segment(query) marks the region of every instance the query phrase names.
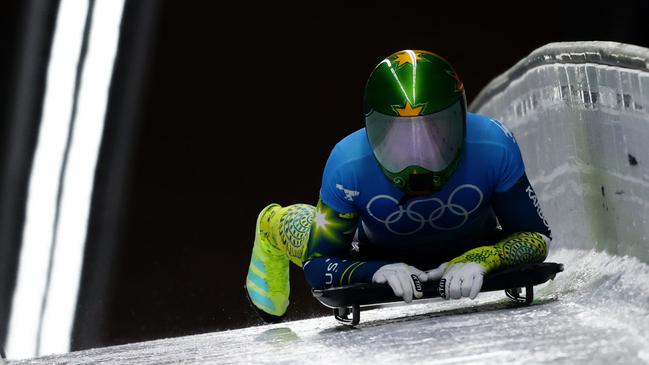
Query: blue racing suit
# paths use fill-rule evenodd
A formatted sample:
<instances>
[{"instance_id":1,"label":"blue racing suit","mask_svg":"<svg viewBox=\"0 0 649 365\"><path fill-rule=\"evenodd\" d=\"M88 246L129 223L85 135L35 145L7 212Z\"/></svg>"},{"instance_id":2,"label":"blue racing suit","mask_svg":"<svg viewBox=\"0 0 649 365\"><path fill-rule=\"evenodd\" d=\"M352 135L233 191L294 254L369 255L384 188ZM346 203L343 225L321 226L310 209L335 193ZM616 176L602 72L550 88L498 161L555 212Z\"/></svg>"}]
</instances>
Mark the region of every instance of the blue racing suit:
<instances>
[{"instance_id":1,"label":"blue racing suit","mask_svg":"<svg viewBox=\"0 0 649 365\"><path fill-rule=\"evenodd\" d=\"M462 254L470 249L495 242L517 232L537 232L549 241L552 234L540 208L537 197L526 176L522 156L513 134L500 122L486 116L468 113L463 151L457 169L442 190L426 196L407 196L390 182L383 173L370 147L365 129L361 129L347 136L334 147L325 166L315 221L319 231L312 230L303 267L308 282L314 289L360 282L370 282L377 269L387 263L404 262L424 270L431 269Z\"/></svg>"}]
</instances>

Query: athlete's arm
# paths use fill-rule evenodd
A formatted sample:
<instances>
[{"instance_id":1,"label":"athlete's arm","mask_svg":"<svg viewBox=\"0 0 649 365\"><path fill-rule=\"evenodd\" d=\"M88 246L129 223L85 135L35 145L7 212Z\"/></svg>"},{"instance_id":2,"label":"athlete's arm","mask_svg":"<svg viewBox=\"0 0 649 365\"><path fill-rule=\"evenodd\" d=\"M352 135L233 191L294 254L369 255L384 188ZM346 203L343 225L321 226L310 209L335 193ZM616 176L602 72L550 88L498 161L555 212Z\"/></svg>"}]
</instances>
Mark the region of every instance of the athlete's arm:
<instances>
[{"instance_id":1,"label":"athlete's arm","mask_svg":"<svg viewBox=\"0 0 649 365\"><path fill-rule=\"evenodd\" d=\"M368 283L372 282L386 284L391 287L396 296L402 297L406 302L412 301L413 297L421 298L423 294L419 281L426 281L427 275L422 271L404 263L391 263L380 261L357 261L352 259L349 252L358 221L358 213L343 213L337 212L320 200L316 208L306 254L306 260L303 266L307 281L312 287L318 289L346 285L354 283Z\"/></svg>"},{"instance_id":2,"label":"athlete's arm","mask_svg":"<svg viewBox=\"0 0 649 365\"><path fill-rule=\"evenodd\" d=\"M354 143L348 146L344 143L339 143L333 149L324 168L319 201L317 205L304 258L303 268L307 281L312 288L319 289L335 286L341 286L359 282L370 283L375 272L386 263L382 262L363 262L354 260L350 253L352 243L358 224L359 210L354 201L354 194L358 194L356 177L357 171L354 166L349 164L349 157L355 148Z\"/></svg>"},{"instance_id":3,"label":"athlete's arm","mask_svg":"<svg viewBox=\"0 0 649 365\"><path fill-rule=\"evenodd\" d=\"M478 247L470 250L447 263L449 267L458 263L477 263L484 267L486 273L488 273L516 265L528 263L539 263L544 261L547 256L548 250L548 244L544 236L536 232L518 232L509 236L496 244Z\"/></svg>"},{"instance_id":4,"label":"athlete's arm","mask_svg":"<svg viewBox=\"0 0 649 365\"><path fill-rule=\"evenodd\" d=\"M548 251L548 245L551 239L551 231L543 214L535 193L526 175L523 159L518 145L512 133L499 121L490 120L499 126L499 130L493 137L494 141L502 146L491 158L495 163L495 190L491 198L491 204L506 238L494 245L479 247L471 250L449 262L449 267L456 263L476 262L482 265L487 273L500 269L519 264L541 262L546 258Z\"/></svg>"},{"instance_id":5,"label":"athlete's arm","mask_svg":"<svg viewBox=\"0 0 649 365\"><path fill-rule=\"evenodd\" d=\"M524 173L521 178L507 191L500 193L495 193L492 198L492 205L501 226L506 235L505 239L493 245L484 246L472 249L449 262L449 266L458 263L474 262L483 265L487 273L520 264L543 262L548 255L548 245L551 239L551 231L542 212L536 195Z\"/></svg>"},{"instance_id":6,"label":"athlete's arm","mask_svg":"<svg viewBox=\"0 0 649 365\"><path fill-rule=\"evenodd\" d=\"M303 267L307 281L312 288L319 289L328 287L341 286L359 282L370 283L375 272L387 262L372 261L366 262L353 260L349 253L358 222L358 213L339 213L320 200L317 205L315 216L313 220Z\"/></svg>"},{"instance_id":7,"label":"athlete's arm","mask_svg":"<svg viewBox=\"0 0 649 365\"><path fill-rule=\"evenodd\" d=\"M508 234L513 234L519 232L535 232L544 236L549 241L553 237L548 223L542 211L538 198L525 173L523 173L516 183L506 191L493 194L491 202L499 222L504 232Z\"/></svg>"},{"instance_id":8,"label":"athlete's arm","mask_svg":"<svg viewBox=\"0 0 649 365\"><path fill-rule=\"evenodd\" d=\"M496 150L489 160L494 162L495 190L490 201L506 238L495 244L478 247L468 251L434 270L428 271L428 280L440 279L440 289L446 298L476 297L481 287L484 275L491 272L520 264L543 262L547 256L551 235L550 229L543 215L537 198L526 176L522 155L513 135L499 122L492 120L503 133L496 133L493 137L495 142L504 148Z\"/></svg>"},{"instance_id":9,"label":"athlete's arm","mask_svg":"<svg viewBox=\"0 0 649 365\"><path fill-rule=\"evenodd\" d=\"M528 263L539 263L544 261L548 253L548 246L551 239L551 232L542 213L536 196L525 174L507 191L493 194L492 204L503 230L507 234L506 238L493 245L486 245L472 249L435 269L428 272L428 280L435 280L441 278L440 287L443 296L447 299L458 299L462 297L475 298L481 288L483 276L488 273L516 265Z\"/></svg>"}]
</instances>

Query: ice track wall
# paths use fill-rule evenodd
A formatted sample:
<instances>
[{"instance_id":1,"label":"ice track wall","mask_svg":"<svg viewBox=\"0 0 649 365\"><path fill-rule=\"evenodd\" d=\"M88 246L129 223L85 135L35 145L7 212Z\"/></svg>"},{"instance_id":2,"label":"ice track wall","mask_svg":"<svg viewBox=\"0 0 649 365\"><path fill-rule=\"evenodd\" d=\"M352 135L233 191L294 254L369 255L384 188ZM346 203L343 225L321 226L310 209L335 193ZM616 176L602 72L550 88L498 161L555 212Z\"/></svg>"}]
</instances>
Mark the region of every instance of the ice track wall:
<instances>
[{"instance_id":1,"label":"ice track wall","mask_svg":"<svg viewBox=\"0 0 649 365\"><path fill-rule=\"evenodd\" d=\"M549 44L535 51L492 82L479 94L469 108L474 112L489 115L502 121L515 135L521 148L531 182L535 188L546 216L553 230L556 244L562 247L579 248L594 248L618 255L632 255L649 264L649 49L612 42L571 42Z\"/></svg>"}]
</instances>

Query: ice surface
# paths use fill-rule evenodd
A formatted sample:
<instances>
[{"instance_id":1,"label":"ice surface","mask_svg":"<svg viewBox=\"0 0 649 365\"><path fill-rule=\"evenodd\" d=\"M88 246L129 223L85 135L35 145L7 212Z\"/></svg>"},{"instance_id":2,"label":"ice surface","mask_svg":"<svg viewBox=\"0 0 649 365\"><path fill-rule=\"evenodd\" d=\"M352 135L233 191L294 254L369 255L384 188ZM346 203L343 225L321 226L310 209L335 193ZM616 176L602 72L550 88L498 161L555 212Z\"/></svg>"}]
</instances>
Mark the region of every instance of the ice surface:
<instances>
[{"instance_id":1,"label":"ice surface","mask_svg":"<svg viewBox=\"0 0 649 365\"><path fill-rule=\"evenodd\" d=\"M360 364L426 363L449 364L512 363L595 364L649 364L649 266L633 257L612 256L595 250L559 249L550 256L550 261L571 263L555 280L537 287L536 299L531 307L516 307L500 292L480 294L476 300L444 301L439 299L405 306L386 308L362 312L361 323L355 330L337 324L332 316L266 326L92 350L19 362L9 364L194 364L265 363Z\"/></svg>"},{"instance_id":2,"label":"ice surface","mask_svg":"<svg viewBox=\"0 0 649 365\"><path fill-rule=\"evenodd\" d=\"M337 324L332 317L328 317L179 338L132 344L22 361L11 361L10 364L103 364L238 363L391 364L395 363L480 364L524 363L581 364L649 364L649 190L649 50L615 43L583 42L548 45L534 52L485 88L472 105L472 110L496 117L512 129L522 150L528 172L555 236L549 261L564 263L566 270L553 281L536 287L536 299L530 307L515 307L501 292L481 294L476 300L445 301L436 300L363 312L360 325L353 329Z\"/></svg>"}]
</instances>

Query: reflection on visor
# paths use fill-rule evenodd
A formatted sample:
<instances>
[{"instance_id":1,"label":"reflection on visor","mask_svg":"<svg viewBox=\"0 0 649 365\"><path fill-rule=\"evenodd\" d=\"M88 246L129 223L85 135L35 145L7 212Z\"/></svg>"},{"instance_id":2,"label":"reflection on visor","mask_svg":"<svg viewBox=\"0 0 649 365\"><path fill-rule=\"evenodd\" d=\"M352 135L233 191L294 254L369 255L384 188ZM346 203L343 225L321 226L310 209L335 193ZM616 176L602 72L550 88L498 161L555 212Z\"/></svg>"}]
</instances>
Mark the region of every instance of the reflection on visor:
<instances>
[{"instance_id":1,"label":"reflection on visor","mask_svg":"<svg viewBox=\"0 0 649 365\"><path fill-rule=\"evenodd\" d=\"M419 166L432 171L440 171L448 167L455 157L463 142L463 115L460 100L450 107L437 113L418 117L395 117L374 112L366 118L369 141L380 164L390 172L397 173L409 166Z\"/></svg>"}]
</instances>

